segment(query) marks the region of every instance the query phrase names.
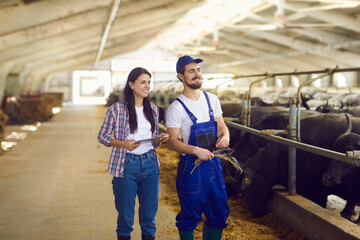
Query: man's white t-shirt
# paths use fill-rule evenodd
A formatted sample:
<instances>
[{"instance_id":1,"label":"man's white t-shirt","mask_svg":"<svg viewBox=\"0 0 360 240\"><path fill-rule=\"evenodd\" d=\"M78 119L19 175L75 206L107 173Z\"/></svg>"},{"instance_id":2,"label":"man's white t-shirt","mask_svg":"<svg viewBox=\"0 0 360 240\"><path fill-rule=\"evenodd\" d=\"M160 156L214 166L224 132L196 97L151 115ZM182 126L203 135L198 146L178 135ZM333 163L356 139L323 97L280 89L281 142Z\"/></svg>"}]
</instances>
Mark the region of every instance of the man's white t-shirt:
<instances>
[{"instance_id":1,"label":"man's white t-shirt","mask_svg":"<svg viewBox=\"0 0 360 240\"><path fill-rule=\"evenodd\" d=\"M184 143L188 143L190 132L190 128L193 123L184 108L179 101L175 100L169 107L167 111L166 119L166 126L169 128L180 128L181 137L183 138ZM186 97L182 94L178 97L186 106L193 114L197 119L197 123L205 122L210 120L209 113L209 108L203 91L200 91L200 96L198 100L194 101ZM222 115L222 111L220 103L218 98L216 95L207 92L210 102L212 108L214 112L214 119Z\"/></svg>"}]
</instances>

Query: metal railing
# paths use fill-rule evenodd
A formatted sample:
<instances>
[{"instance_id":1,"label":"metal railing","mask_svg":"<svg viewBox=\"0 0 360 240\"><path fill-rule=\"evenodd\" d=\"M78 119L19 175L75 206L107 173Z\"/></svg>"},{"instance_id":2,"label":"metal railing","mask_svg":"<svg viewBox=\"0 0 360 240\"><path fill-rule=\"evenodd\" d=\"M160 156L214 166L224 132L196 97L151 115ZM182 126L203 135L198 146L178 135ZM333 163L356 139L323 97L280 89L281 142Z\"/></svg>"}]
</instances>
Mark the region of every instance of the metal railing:
<instances>
[{"instance_id":1,"label":"metal railing","mask_svg":"<svg viewBox=\"0 0 360 240\"><path fill-rule=\"evenodd\" d=\"M231 122L227 122L228 125L273 141L281 143L289 146L289 180L288 187L290 196L296 194L296 149L298 149L313 153L329 158L352 164L356 166L360 166L359 151L348 152L344 154L318 147L306 144L300 142L300 105L301 101L300 97L301 89L305 86L317 80L333 74L337 72L345 72L360 71L360 68L346 68L340 69L338 67L331 69L327 69L315 71L297 72L298 71L281 73L267 73L255 75L237 76L238 78L251 77L264 77L250 83L248 91L244 94L245 98L243 102L243 109L241 113L242 118L242 122L245 126ZM289 139L266 135L264 132L249 128L251 121L251 90L254 84L276 76L309 74L313 74L316 73L322 73L322 74L302 83L298 88L296 97L289 98L289 128L288 135ZM272 130L275 131L282 131L280 130Z\"/></svg>"},{"instance_id":2,"label":"metal railing","mask_svg":"<svg viewBox=\"0 0 360 240\"><path fill-rule=\"evenodd\" d=\"M265 132L267 131L262 130L258 130L233 122L227 122L226 124L231 127L233 127L241 130L258 136L274 142L283 144L285 145L294 147L301 150L309 152L329 158L337 160L354 165L360 167L360 157L357 153L353 151L349 151L345 154L334 151L327 149L318 147L308 144L299 142L282 137L270 135Z\"/></svg>"},{"instance_id":3,"label":"metal railing","mask_svg":"<svg viewBox=\"0 0 360 240\"><path fill-rule=\"evenodd\" d=\"M319 147L289 139L282 137L270 135L268 134L269 130L257 130L231 121L225 123L229 126L247 132L274 142L286 145L290 147L293 147L297 149L320 155L324 157L333 159L360 167L360 151L347 151L346 154ZM292 175L297 171L292 170L293 174L289 174L289 194L292 195L296 194L296 176Z\"/></svg>"}]
</instances>

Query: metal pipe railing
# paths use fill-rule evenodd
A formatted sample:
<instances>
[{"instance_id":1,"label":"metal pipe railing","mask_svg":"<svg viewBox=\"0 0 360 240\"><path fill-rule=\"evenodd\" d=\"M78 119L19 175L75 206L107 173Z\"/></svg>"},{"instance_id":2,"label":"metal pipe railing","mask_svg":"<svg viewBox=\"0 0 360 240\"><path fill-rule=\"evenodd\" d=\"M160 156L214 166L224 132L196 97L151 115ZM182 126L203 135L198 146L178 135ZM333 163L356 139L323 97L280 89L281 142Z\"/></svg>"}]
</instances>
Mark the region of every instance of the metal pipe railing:
<instances>
[{"instance_id":1,"label":"metal pipe railing","mask_svg":"<svg viewBox=\"0 0 360 240\"><path fill-rule=\"evenodd\" d=\"M273 75L271 74L269 75L264 78L256 80L250 83L248 92L247 96L247 100L248 104L247 102L248 109L247 114L247 118L246 120L247 126L250 126L251 116L251 89L255 83L262 82L260 81L266 80L273 77Z\"/></svg>"},{"instance_id":2,"label":"metal pipe railing","mask_svg":"<svg viewBox=\"0 0 360 240\"><path fill-rule=\"evenodd\" d=\"M333 74L339 72L360 71L360 68L350 68L340 69L336 67L335 69L328 69L316 71L297 72L297 71L289 73L276 73L268 74L268 73L257 75L240 76L239 78L244 77L259 77L264 76L265 78L256 80L250 83L248 92L245 95L245 99L244 108L241 115L246 118L242 121L248 128L241 126L244 128L237 127L243 130L267 139L271 141L278 142L289 146L289 152L288 187L290 195L296 195L296 150L299 149L333 159L352 164L356 166L360 167L360 160L358 151L347 152L346 154L339 153L334 151L306 144L300 142L300 105L301 101L300 94L303 87L317 80ZM298 88L296 97L289 98L289 132L288 130L290 140L285 138L280 138L276 136L270 136L263 133L265 132L269 132L269 130L258 131L254 129L249 128L251 120L251 89L254 84L272 77L284 75L316 74L314 73L324 73L319 76L311 79L301 84ZM240 126L240 124L230 122L228 125L234 124ZM270 130L272 132L281 131L283 130Z\"/></svg>"},{"instance_id":3,"label":"metal pipe railing","mask_svg":"<svg viewBox=\"0 0 360 240\"><path fill-rule=\"evenodd\" d=\"M321 79L329 75L333 74L337 72L341 72L360 71L360 68L342 68L342 69L335 67L337 68L312 71L297 71L291 72L277 73L273 73L269 74L269 73L250 75L243 75L235 76L234 79L238 79L248 77L265 77L254 81L250 83L248 92L247 93L247 97L246 99L248 108L246 114L246 119L245 121L247 126L250 126L251 120L251 90L254 84L273 77L278 76L291 75L295 75L314 74L323 73L323 74L310 80L303 83L299 86L297 93L297 100L296 104L297 108L297 138L299 142L300 140L300 128L299 124L300 114L300 92L303 87L319 79Z\"/></svg>"},{"instance_id":4,"label":"metal pipe railing","mask_svg":"<svg viewBox=\"0 0 360 240\"><path fill-rule=\"evenodd\" d=\"M306 81L299 86L297 92L296 109L297 107L296 125L296 136L298 141L300 141L300 97L301 89L305 86L319 79L321 79L329 75L333 74L333 71L336 69L328 69L326 72L319 76Z\"/></svg>"},{"instance_id":5,"label":"metal pipe railing","mask_svg":"<svg viewBox=\"0 0 360 240\"><path fill-rule=\"evenodd\" d=\"M282 137L274 136L267 135L260 131L237 123L231 122L226 122L227 125L258 136L274 142L279 143L297 148L297 149L309 152L329 158L354 165L355 166L360 166L360 158L358 152L350 151L345 154L315 146L299 142Z\"/></svg>"},{"instance_id":6,"label":"metal pipe railing","mask_svg":"<svg viewBox=\"0 0 360 240\"><path fill-rule=\"evenodd\" d=\"M291 195L295 195L296 193L296 160L297 162L296 155L296 148L292 146L289 146L289 155L288 180L288 184L289 194ZM296 98L289 98L289 133L288 137L292 140L296 140L296 129L297 131L296 122Z\"/></svg>"},{"instance_id":7,"label":"metal pipe railing","mask_svg":"<svg viewBox=\"0 0 360 240\"><path fill-rule=\"evenodd\" d=\"M327 69L318 70L308 71L298 71L296 70L292 72L273 73L271 73L271 75L276 76L283 76L300 75L315 74L319 74L324 73L328 71L328 67ZM360 70L359 66L358 68L335 68L333 69L333 73L344 72L356 72L360 71ZM238 75L234 76L234 79L240 78L259 77L264 77L269 75L269 73L265 72L267 73L260 74L242 75Z\"/></svg>"}]
</instances>

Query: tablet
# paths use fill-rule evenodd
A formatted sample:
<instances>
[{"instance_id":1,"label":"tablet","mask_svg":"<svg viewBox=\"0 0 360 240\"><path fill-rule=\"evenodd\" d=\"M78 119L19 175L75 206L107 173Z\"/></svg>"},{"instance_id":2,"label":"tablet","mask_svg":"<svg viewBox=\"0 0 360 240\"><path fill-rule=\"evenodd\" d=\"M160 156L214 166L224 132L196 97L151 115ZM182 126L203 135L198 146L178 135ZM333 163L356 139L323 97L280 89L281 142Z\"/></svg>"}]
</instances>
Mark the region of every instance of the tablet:
<instances>
[{"instance_id":1,"label":"tablet","mask_svg":"<svg viewBox=\"0 0 360 240\"><path fill-rule=\"evenodd\" d=\"M144 139L139 140L135 142L132 143L135 144L136 144L147 141L153 141L163 138L160 136L157 137Z\"/></svg>"}]
</instances>

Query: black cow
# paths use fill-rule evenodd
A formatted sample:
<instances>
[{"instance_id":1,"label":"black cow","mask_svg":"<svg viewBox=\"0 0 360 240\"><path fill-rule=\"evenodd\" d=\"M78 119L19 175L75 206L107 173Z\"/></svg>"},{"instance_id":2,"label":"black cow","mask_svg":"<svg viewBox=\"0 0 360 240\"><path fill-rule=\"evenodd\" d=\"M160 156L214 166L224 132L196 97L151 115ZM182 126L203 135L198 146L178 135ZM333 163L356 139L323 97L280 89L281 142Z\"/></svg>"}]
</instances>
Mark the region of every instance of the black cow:
<instances>
[{"instance_id":1,"label":"black cow","mask_svg":"<svg viewBox=\"0 0 360 240\"><path fill-rule=\"evenodd\" d=\"M322 180L324 185L328 187L330 192L347 200L347 203L340 215L349 220L350 220L355 213L354 209L356 205L360 204L360 168L356 166L336 160L332 160L327 170L324 172ZM344 152L348 151L360 150L360 135L356 133L352 133L348 132L340 136L334 144L333 150L336 151L346 153Z\"/></svg>"},{"instance_id":2,"label":"black cow","mask_svg":"<svg viewBox=\"0 0 360 240\"><path fill-rule=\"evenodd\" d=\"M351 114L351 115L356 117L360 117L360 106L356 106L354 107L345 108L337 109L333 109L329 110L329 112L336 113L346 113Z\"/></svg>"},{"instance_id":3,"label":"black cow","mask_svg":"<svg viewBox=\"0 0 360 240\"><path fill-rule=\"evenodd\" d=\"M354 106L359 106L360 104L360 93L351 93L346 96L345 95L344 102L347 107Z\"/></svg>"},{"instance_id":4,"label":"black cow","mask_svg":"<svg viewBox=\"0 0 360 240\"><path fill-rule=\"evenodd\" d=\"M254 217L260 217L266 214L266 209L272 188L275 185L281 185L287 187L288 183L288 148L280 144L270 143L255 155L243 166L244 174L241 185L242 189L242 193L248 206ZM296 174L296 183L297 193L313 201L321 206L326 207L327 195L326 189L322 184L321 180L322 174L326 169L329 163L329 161L317 155L311 154L301 151L297 151Z\"/></svg>"},{"instance_id":5,"label":"black cow","mask_svg":"<svg viewBox=\"0 0 360 240\"><path fill-rule=\"evenodd\" d=\"M339 109L343 109L344 105L342 101L340 100L339 99L340 105L340 106L329 105L329 100L327 99L325 104L320 105L316 107L315 111L317 111L323 113L337 112Z\"/></svg>"},{"instance_id":6,"label":"black cow","mask_svg":"<svg viewBox=\"0 0 360 240\"><path fill-rule=\"evenodd\" d=\"M288 184L288 147L277 143L269 143L264 147L243 165L244 172L241 185L243 195L251 211L255 217L263 216L266 212L267 203L272 186L279 184L285 186ZM331 160L318 155L303 151L297 150L297 161L296 165L297 183L297 192L301 195L324 207L326 206L328 190L322 183L322 177L324 173L329 165ZM301 120L301 132L302 142L321 147L331 149L335 141L347 128L347 122L343 115L335 114L321 114L307 117Z\"/></svg>"},{"instance_id":7,"label":"black cow","mask_svg":"<svg viewBox=\"0 0 360 240\"><path fill-rule=\"evenodd\" d=\"M223 117L232 117L238 115L239 111L240 113L242 109L242 103L240 102L221 102L221 106L223 113Z\"/></svg>"},{"instance_id":8,"label":"black cow","mask_svg":"<svg viewBox=\"0 0 360 240\"><path fill-rule=\"evenodd\" d=\"M257 107L252 110L251 115L251 122L250 127L258 130L267 129L285 130L288 128L289 120L289 110L285 108L279 108ZM245 133L239 138L235 138L231 133L231 142L230 146L235 150L234 156L241 162L245 161L254 154L256 153L259 148L264 146L268 142L260 137L255 136L251 134ZM301 111L301 119L311 116L321 114L317 112L309 110L310 111ZM246 157L240 157L245 153ZM232 129L229 130L233 133ZM246 153L248 151L251 153Z\"/></svg>"},{"instance_id":9,"label":"black cow","mask_svg":"<svg viewBox=\"0 0 360 240\"><path fill-rule=\"evenodd\" d=\"M242 134L241 130L234 128L229 127L230 135L230 148L235 150L233 156L237 162L241 165L249 158L247 157L254 155L258 149L260 147L266 144L266 140L246 133ZM261 128L261 122L273 115L280 115L282 116L288 114L288 109L281 107L252 107L251 116L251 127L259 129ZM240 172L235 168L227 161L222 161L222 167L224 174L227 192L228 196L232 196L238 194L240 190L240 186L238 181L240 181L239 177ZM240 112L232 116L239 118L241 113ZM284 129L286 125L283 124Z\"/></svg>"},{"instance_id":10,"label":"black cow","mask_svg":"<svg viewBox=\"0 0 360 240\"><path fill-rule=\"evenodd\" d=\"M248 161L252 156L258 152L260 148L264 147L269 142L263 138L248 133L244 133L241 137L240 131L233 128L229 128L231 137L230 146L234 151L233 158L234 156L241 165ZM257 107L252 112L252 116L251 127L259 130L264 129L276 129L283 130L287 129L289 122L289 113L287 109L271 109L264 107ZM239 176L236 175L240 173L236 169L231 166L228 166L229 162L223 162L223 169L225 169L224 174L226 181L227 192L228 196L236 195L241 191L240 189ZM317 115L321 114L315 111L314 111L301 111L301 118L305 118L309 116Z\"/></svg>"},{"instance_id":11,"label":"black cow","mask_svg":"<svg viewBox=\"0 0 360 240\"><path fill-rule=\"evenodd\" d=\"M280 113L286 113L289 111L285 108L281 107L252 107L251 112L251 127L257 126L258 124L266 118L272 115ZM242 138L242 134L240 130L233 128L229 128L230 134L230 146L232 149L234 145ZM230 116L232 117L241 119L241 111L240 111Z\"/></svg>"}]
</instances>

